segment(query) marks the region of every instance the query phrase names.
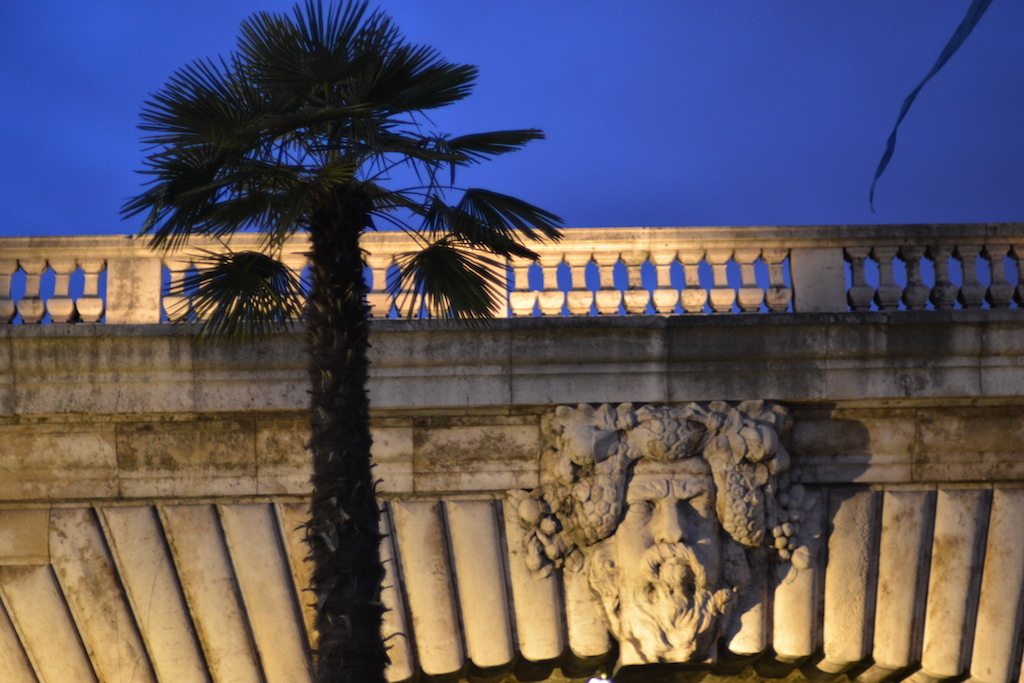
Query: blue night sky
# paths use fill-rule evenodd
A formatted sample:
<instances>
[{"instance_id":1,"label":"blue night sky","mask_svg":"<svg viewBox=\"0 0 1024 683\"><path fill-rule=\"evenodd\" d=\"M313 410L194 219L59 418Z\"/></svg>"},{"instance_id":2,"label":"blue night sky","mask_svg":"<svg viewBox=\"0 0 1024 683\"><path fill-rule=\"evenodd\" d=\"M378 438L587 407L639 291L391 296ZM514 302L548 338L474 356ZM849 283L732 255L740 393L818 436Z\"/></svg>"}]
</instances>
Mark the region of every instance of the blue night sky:
<instances>
[{"instance_id":1,"label":"blue night sky","mask_svg":"<svg viewBox=\"0 0 1024 683\"><path fill-rule=\"evenodd\" d=\"M516 195L562 215L568 227L1024 221L1024 3L996 0L965 46L924 90L902 127L896 154L876 193L876 215L867 206L869 182L903 99L928 70L962 17L970 0L838 0L811 2L793 0L485 2L478 0L382 0L384 6L413 41L432 44L448 59L479 65L481 74L474 96L433 116L440 129L455 134L505 128L542 127L549 138L464 176L461 183ZM0 14L0 210L2 235L133 233L141 221L119 219L120 203L141 190L137 115L148 94L159 89L173 70L193 59L231 51L240 21L257 10L284 11L294 3L282 0L82 0L8 2Z\"/></svg>"}]
</instances>

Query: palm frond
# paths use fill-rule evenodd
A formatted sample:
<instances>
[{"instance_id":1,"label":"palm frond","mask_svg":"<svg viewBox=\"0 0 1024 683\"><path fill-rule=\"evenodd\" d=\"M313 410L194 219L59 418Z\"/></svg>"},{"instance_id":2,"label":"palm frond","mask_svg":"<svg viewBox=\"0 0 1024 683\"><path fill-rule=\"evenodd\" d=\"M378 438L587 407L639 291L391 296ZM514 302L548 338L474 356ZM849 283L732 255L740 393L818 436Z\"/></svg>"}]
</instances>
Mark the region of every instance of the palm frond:
<instances>
[{"instance_id":1,"label":"palm frond","mask_svg":"<svg viewBox=\"0 0 1024 683\"><path fill-rule=\"evenodd\" d=\"M369 5L365 2L355 2L329 6L326 11L320 1L307 0L303 5L295 5L291 16L260 12L243 22L237 50L253 67L253 73L261 84L302 94L317 86L329 85L334 86L350 78L359 65L360 56L356 49L357 37L364 30L366 23L374 23L377 12L367 15Z\"/></svg>"},{"instance_id":2,"label":"palm frond","mask_svg":"<svg viewBox=\"0 0 1024 683\"><path fill-rule=\"evenodd\" d=\"M425 46L404 45L391 50L380 67L366 95L367 100L384 103L390 115L445 107L470 95L478 73L476 66L454 64L444 61L435 49Z\"/></svg>"},{"instance_id":3,"label":"palm frond","mask_svg":"<svg viewBox=\"0 0 1024 683\"><path fill-rule=\"evenodd\" d=\"M519 150L529 141L544 139L544 133L537 129L495 131L461 136L449 138L441 136L436 139L435 145L438 150L454 156L456 155L464 159L466 163L478 163L496 156Z\"/></svg>"},{"instance_id":4,"label":"palm frond","mask_svg":"<svg viewBox=\"0 0 1024 683\"><path fill-rule=\"evenodd\" d=\"M558 241L562 236L561 230L562 220L556 215L522 200L506 195L477 188L466 189L457 208L477 220L482 225L493 231L498 231L511 236L518 232L524 237L533 241L553 240Z\"/></svg>"},{"instance_id":5,"label":"palm frond","mask_svg":"<svg viewBox=\"0 0 1024 683\"><path fill-rule=\"evenodd\" d=\"M506 279L502 276L507 265L482 251L443 237L419 251L399 255L396 260L400 275L389 282L388 290L394 298L399 313L414 318L424 311L431 317L450 318L466 321L493 317L500 309L500 300L505 294Z\"/></svg>"},{"instance_id":6,"label":"palm frond","mask_svg":"<svg viewBox=\"0 0 1024 683\"><path fill-rule=\"evenodd\" d=\"M434 195L429 202L427 211L423 216L423 231L429 240L436 240L446 235L451 235L453 241L485 249L501 257L508 258L517 257L531 259L539 258L538 254L521 243L505 223L491 224L485 223L477 216L470 214L460 207L450 207L439 197Z\"/></svg>"},{"instance_id":7,"label":"palm frond","mask_svg":"<svg viewBox=\"0 0 1024 683\"><path fill-rule=\"evenodd\" d=\"M219 253L203 249L202 256L194 261L196 270L188 272L178 285L168 288L167 294L184 298L178 308L168 311L169 320L196 322L200 338L226 337L240 339L262 338L287 328L289 323L301 317L304 294L299 276L280 261L264 253L251 251Z\"/></svg>"}]
</instances>

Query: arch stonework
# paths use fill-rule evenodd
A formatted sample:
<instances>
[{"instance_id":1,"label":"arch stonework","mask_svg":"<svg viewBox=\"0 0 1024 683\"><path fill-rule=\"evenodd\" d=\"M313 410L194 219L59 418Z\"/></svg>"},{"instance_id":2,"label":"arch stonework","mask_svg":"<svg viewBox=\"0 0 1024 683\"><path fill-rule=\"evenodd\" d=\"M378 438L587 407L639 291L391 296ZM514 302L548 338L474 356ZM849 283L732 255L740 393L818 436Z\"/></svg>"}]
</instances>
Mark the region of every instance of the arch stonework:
<instances>
[{"instance_id":1,"label":"arch stonework","mask_svg":"<svg viewBox=\"0 0 1024 683\"><path fill-rule=\"evenodd\" d=\"M1024 582L1024 319L1014 310L506 320L479 331L426 322L375 321L371 397L388 572L386 632L393 647L389 680L559 681L613 672L616 680L695 680L704 675L823 680L1021 682L1021 607ZM308 681L312 612L304 590L309 570L299 536L308 479L304 442L305 373L296 332L240 348L203 344L167 325L81 325L0 327L0 680L18 682ZM649 594L656 619L643 627L624 594ZM673 589L684 605L662 609ZM664 577L672 586L659 590L650 577Z\"/></svg>"}]
</instances>

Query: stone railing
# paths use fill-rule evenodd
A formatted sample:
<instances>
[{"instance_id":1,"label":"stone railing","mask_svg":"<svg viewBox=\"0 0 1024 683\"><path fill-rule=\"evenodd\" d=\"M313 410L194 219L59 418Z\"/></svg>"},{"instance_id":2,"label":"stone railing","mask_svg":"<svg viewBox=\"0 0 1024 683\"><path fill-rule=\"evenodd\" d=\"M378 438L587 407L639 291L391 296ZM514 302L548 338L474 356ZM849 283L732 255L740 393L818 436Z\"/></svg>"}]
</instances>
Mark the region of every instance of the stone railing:
<instances>
[{"instance_id":1,"label":"stone railing","mask_svg":"<svg viewBox=\"0 0 1024 683\"><path fill-rule=\"evenodd\" d=\"M687 228L569 229L561 243L537 246L540 262L513 261L507 270L508 294L501 316L657 315L758 312L838 312L866 310L981 308L1016 308L1024 302L1024 224L993 224ZM148 250L141 239L114 237L0 238L0 322L105 322L109 324L159 323L183 300L166 294L167 286L181 281L203 250L221 250L219 242L194 240L186 250L165 254ZM398 255L416 248L413 239L394 232L367 234L363 240L371 289L369 299L374 317L396 316L395 302L385 287ZM307 242L299 235L284 246L282 256L296 271L306 267ZM254 248L259 242L255 235L238 235L231 242L234 249Z\"/></svg>"}]
</instances>

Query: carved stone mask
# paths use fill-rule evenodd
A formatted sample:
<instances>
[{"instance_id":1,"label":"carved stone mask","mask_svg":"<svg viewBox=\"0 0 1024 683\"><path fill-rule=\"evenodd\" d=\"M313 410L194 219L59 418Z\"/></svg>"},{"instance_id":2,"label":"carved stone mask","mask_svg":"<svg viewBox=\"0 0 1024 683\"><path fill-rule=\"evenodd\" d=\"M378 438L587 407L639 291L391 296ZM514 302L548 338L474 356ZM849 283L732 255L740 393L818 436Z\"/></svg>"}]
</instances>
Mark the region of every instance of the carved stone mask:
<instances>
[{"instance_id":1,"label":"carved stone mask","mask_svg":"<svg viewBox=\"0 0 1024 683\"><path fill-rule=\"evenodd\" d=\"M589 582L599 598L611 631L619 641L624 664L666 661L679 662L703 658L718 637L733 596L732 588L723 581L722 531L716 514L715 489L709 466L701 457L675 461L642 460L637 463L628 487L626 512L615 533L597 547L589 559Z\"/></svg>"},{"instance_id":2,"label":"carved stone mask","mask_svg":"<svg viewBox=\"0 0 1024 683\"><path fill-rule=\"evenodd\" d=\"M540 488L533 491L509 491L508 498L525 532L523 546L527 566L542 577L558 569L569 572L584 571L609 628L619 641L623 664L702 661L714 656L713 643L727 630L731 609L751 579L749 559L756 557L763 568L766 556L781 564L791 561L805 567L815 553L805 545L815 530L800 532L800 521L817 501L799 486L788 487L789 457L781 443L790 423L785 408L752 400L734 406L723 402L669 406L559 406L549 418L547 433L552 445L541 455Z\"/></svg>"}]
</instances>

